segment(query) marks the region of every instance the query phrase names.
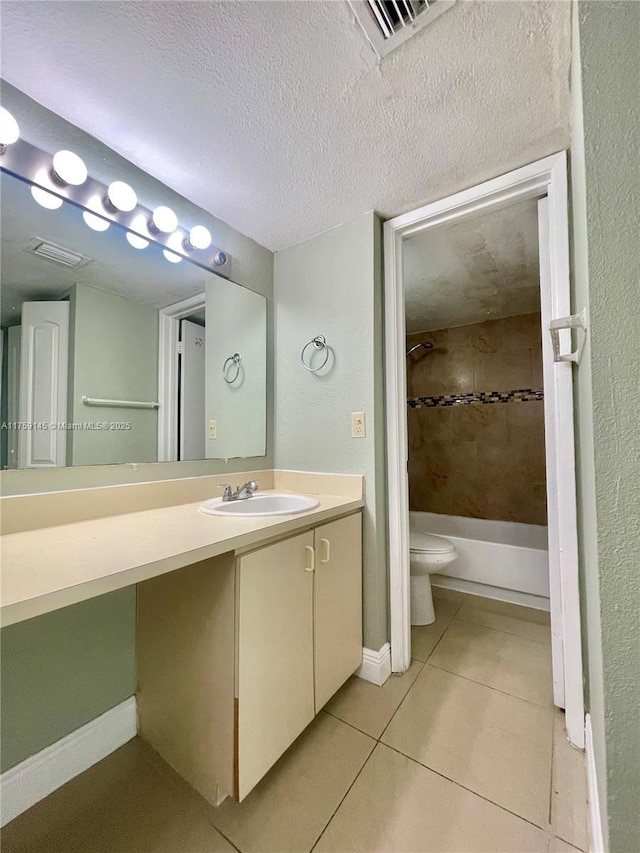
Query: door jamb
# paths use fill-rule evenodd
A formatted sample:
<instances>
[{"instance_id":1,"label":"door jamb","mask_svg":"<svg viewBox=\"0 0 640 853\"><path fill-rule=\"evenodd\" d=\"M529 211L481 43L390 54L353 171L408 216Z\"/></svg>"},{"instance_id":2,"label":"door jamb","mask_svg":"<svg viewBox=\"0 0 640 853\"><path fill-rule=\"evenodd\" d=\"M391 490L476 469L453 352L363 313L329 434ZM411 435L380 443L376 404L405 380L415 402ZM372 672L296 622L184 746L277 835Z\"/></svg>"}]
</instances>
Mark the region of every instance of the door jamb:
<instances>
[{"instance_id":1,"label":"door jamb","mask_svg":"<svg viewBox=\"0 0 640 853\"><path fill-rule=\"evenodd\" d=\"M390 614L392 671L404 672L410 664L410 598L407 418L406 407L405 309L402 282L402 243L407 237L484 210L496 209L524 199L548 197L547 216L549 243L551 304L554 317L570 315L567 160L564 151L384 222L385 294L385 351L390 577ZM573 406L573 380L571 363L563 362L553 365L553 394L555 405L556 464L553 471L548 471L547 488L555 490L559 508L557 549L560 567L566 724L569 740L577 747L584 747L584 706L578 572L577 529L573 419L558 414L568 399Z\"/></svg>"},{"instance_id":2,"label":"door jamb","mask_svg":"<svg viewBox=\"0 0 640 853\"><path fill-rule=\"evenodd\" d=\"M159 309L158 364L158 462L178 461L178 432L177 428L178 414L178 348L180 320L191 315L205 306L205 292Z\"/></svg>"}]
</instances>

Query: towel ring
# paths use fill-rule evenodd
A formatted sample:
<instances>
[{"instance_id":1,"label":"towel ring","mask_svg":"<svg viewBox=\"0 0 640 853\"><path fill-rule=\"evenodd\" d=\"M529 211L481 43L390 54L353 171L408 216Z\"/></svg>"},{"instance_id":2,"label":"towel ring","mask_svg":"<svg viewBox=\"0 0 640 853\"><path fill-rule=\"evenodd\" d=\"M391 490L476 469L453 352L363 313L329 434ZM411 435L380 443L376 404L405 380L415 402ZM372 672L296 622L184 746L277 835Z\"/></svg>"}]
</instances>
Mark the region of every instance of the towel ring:
<instances>
[{"instance_id":1,"label":"towel ring","mask_svg":"<svg viewBox=\"0 0 640 853\"><path fill-rule=\"evenodd\" d=\"M308 371L314 373L322 369L327 363L329 356L329 348L327 345L326 338L322 335L318 335L306 344L303 348L300 355L302 366ZM305 353L309 346L313 346L315 350L325 350L325 357L322 363L314 369L305 362Z\"/></svg>"},{"instance_id":2,"label":"towel ring","mask_svg":"<svg viewBox=\"0 0 640 853\"><path fill-rule=\"evenodd\" d=\"M236 353L226 359L224 363L222 373L224 380L227 384L233 384L238 378L240 372L241 354ZM235 365L236 371L232 378L229 378L228 372L233 369Z\"/></svg>"}]
</instances>

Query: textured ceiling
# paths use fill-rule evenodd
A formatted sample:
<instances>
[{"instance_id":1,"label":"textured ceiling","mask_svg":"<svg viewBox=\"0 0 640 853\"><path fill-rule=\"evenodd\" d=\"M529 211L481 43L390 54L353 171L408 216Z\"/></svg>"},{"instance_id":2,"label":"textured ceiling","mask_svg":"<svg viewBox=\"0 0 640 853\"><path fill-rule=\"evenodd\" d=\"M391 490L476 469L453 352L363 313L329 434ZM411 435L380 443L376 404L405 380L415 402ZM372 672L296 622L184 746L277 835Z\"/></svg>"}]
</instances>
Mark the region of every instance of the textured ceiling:
<instances>
[{"instance_id":1,"label":"textured ceiling","mask_svg":"<svg viewBox=\"0 0 640 853\"><path fill-rule=\"evenodd\" d=\"M407 333L446 328L540 311L537 200L528 200L489 213L467 218L457 223L431 229L407 240L404 245L403 269Z\"/></svg>"},{"instance_id":2,"label":"textured ceiling","mask_svg":"<svg viewBox=\"0 0 640 853\"><path fill-rule=\"evenodd\" d=\"M379 64L343 0L312 2L95 2L16 0L2 4L2 76L34 99L86 131L182 195L272 250L285 248L373 209L389 217L568 146L569 3L541 0L514 2L460 2Z\"/></svg>"},{"instance_id":3,"label":"textured ceiling","mask_svg":"<svg viewBox=\"0 0 640 853\"><path fill-rule=\"evenodd\" d=\"M212 276L186 259L177 264L168 263L163 257L161 248L152 242L143 252L129 246L122 229L112 225L106 232L95 232L84 225L79 208L66 202L57 211L46 210L34 201L26 184L12 176L3 173L0 180L1 202L0 230L2 237L0 276L2 283L0 306L0 325L12 325L20 322L22 301L58 299L75 283L86 283L136 301L160 307L203 292L206 280ZM93 259L86 265L76 270L26 252L23 247L37 237L78 252Z\"/></svg>"}]
</instances>

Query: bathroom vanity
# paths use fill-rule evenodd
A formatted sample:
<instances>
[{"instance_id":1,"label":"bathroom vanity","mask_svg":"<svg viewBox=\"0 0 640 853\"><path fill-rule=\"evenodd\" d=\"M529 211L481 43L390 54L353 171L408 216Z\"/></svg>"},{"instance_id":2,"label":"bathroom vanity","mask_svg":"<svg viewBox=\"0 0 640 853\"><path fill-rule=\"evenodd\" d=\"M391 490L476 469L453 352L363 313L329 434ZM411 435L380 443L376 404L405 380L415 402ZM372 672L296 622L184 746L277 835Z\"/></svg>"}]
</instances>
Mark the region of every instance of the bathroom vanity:
<instances>
[{"instance_id":1,"label":"bathroom vanity","mask_svg":"<svg viewBox=\"0 0 640 853\"><path fill-rule=\"evenodd\" d=\"M198 512L199 501L217 492L209 476L167 484L152 484L58 493L59 517L48 520L56 526L39 527L39 495L4 500L4 530L18 530L2 537L3 577L2 625L10 624L132 584L137 584L137 694L139 734L210 802L218 803L229 794L242 801L362 661L362 477L311 475L275 471L256 474L268 488L314 494L318 507L295 515L239 517L215 517ZM154 493L155 507L141 509ZM247 474L233 475L238 484ZM66 514L72 523L59 523Z\"/></svg>"}]
</instances>

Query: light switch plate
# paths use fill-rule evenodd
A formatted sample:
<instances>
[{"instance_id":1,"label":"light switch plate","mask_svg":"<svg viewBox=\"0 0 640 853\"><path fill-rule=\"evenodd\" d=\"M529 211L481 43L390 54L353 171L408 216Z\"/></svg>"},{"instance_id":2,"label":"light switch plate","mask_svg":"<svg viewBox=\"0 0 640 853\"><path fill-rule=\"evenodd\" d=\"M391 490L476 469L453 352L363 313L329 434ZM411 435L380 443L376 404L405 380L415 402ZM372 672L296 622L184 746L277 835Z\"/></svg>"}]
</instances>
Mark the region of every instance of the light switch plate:
<instances>
[{"instance_id":1,"label":"light switch plate","mask_svg":"<svg viewBox=\"0 0 640 853\"><path fill-rule=\"evenodd\" d=\"M351 417L351 434L353 438L365 437L366 431L365 416L365 412L352 412Z\"/></svg>"},{"instance_id":2,"label":"light switch plate","mask_svg":"<svg viewBox=\"0 0 640 853\"><path fill-rule=\"evenodd\" d=\"M209 420L208 427L208 439L217 439L217 420Z\"/></svg>"}]
</instances>

